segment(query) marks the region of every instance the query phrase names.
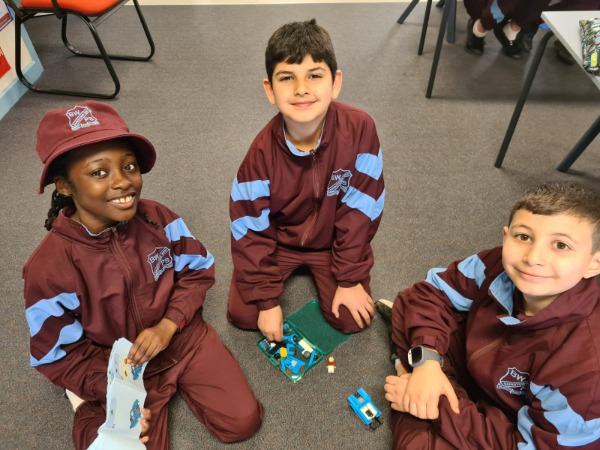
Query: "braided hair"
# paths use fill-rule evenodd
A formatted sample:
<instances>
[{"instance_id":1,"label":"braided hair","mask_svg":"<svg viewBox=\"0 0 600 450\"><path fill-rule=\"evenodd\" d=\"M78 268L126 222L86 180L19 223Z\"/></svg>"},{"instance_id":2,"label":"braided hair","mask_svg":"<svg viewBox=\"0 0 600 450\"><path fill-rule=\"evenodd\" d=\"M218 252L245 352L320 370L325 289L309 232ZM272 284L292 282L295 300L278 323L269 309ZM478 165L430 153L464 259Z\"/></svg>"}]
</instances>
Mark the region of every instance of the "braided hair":
<instances>
[{"instance_id":1,"label":"braided hair","mask_svg":"<svg viewBox=\"0 0 600 450\"><path fill-rule=\"evenodd\" d=\"M52 194L51 205L44 226L49 231L51 230L53 221L57 218L61 210L65 207L69 207L75 210L76 208L73 200L71 197L61 194L55 189ZM61 177L65 179L70 185L70 181L68 167L69 166L67 157L68 153L59 156L52 164L48 172L52 177L54 179Z\"/></svg>"}]
</instances>

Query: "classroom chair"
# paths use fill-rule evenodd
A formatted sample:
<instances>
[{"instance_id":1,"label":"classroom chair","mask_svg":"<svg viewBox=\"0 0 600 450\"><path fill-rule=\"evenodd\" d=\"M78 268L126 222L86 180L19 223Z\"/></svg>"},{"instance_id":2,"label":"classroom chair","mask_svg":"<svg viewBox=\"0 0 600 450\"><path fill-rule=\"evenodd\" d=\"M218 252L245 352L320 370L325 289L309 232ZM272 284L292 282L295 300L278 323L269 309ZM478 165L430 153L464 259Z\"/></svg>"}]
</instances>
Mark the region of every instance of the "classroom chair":
<instances>
[{"instance_id":1,"label":"classroom chair","mask_svg":"<svg viewBox=\"0 0 600 450\"><path fill-rule=\"evenodd\" d=\"M153 40L137 0L132 0L151 50L147 56L136 56L108 54L96 28L129 0L21 0L20 5L13 0L2 0L14 11L15 25L15 70L20 81L31 91L43 93L105 99L112 99L120 92L120 82L110 60L146 61L150 60L155 52L155 48ZM114 90L110 93L86 92L82 91L54 89L47 87L41 87L28 81L22 71L21 28L29 19L52 16L62 21L61 35L64 46L75 56L94 58L98 58L103 60L114 84ZM76 49L69 41L67 35L67 23L69 15L77 17L85 23L91 33L99 52L95 53L84 53Z\"/></svg>"},{"instance_id":2,"label":"classroom chair","mask_svg":"<svg viewBox=\"0 0 600 450\"><path fill-rule=\"evenodd\" d=\"M431 96L435 79L443 42L443 37L446 32L446 27L448 27L447 40L450 44L455 42L456 14L457 0L439 0L435 7L442 7L443 11L437 40L426 94L426 98L431 98ZM431 10L432 0L427 0L425 13L418 50L418 55L422 55ZM402 24L420 0L412 0L396 22ZM450 20L450 15L453 18Z\"/></svg>"}]
</instances>

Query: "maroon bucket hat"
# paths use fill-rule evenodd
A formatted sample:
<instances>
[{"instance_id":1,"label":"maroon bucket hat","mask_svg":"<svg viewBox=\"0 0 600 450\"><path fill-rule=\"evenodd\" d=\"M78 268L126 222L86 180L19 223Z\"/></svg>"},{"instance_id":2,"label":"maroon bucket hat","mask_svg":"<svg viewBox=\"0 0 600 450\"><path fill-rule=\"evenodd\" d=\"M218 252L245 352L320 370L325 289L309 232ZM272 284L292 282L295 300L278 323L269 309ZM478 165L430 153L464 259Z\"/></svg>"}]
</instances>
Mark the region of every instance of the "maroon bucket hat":
<instances>
[{"instance_id":1,"label":"maroon bucket hat","mask_svg":"<svg viewBox=\"0 0 600 450\"><path fill-rule=\"evenodd\" d=\"M85 101L71 108L50 110L46 113L38 126L36 150L44 166L38 192L43 193L44 187L54 182L50 168L53 162L57 157L69 151L86 145L123 137L129 139L136 154L141 173L148 173L152 168L156 159L155 149L151 142L143 136L130 132L128 126L116 110L105 103L94 101Z\"/></svg>"}]
</instances>

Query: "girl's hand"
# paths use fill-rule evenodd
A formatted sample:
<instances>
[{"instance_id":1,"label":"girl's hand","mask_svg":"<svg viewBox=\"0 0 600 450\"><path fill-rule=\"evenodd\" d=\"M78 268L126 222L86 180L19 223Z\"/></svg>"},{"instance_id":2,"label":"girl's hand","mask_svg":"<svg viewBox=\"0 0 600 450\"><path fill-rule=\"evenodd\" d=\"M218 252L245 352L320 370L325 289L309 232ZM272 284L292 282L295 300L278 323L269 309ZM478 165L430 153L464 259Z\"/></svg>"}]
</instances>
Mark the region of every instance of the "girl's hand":
<instances>
[{"instance_id":1,"label":"girl's hand","mask_svg":"<svg viewBox=\"0 0 600 450\"><path fill-rule=\"evenodd\" d=\"M136 339L128 355L128 363L134 365L141 365L148 361L154 357L168 346L173 336L177 330L177 325L168 319L163 318L156 326L143 330Z\"/></svg>"},{"instance_id":2,"label":"girl's hand","mask_svg":"<svg viewBox=\"0 0 600 450\"><path fill-rule=\"evenodd\" d=\"M150 427L151 413L150 409L145 408L141 410L142 417L140 421L140 422L142 429L140 436L141 436L140 441L145 444L149 441L149 437L145 436L148 431Z\"/></svg>"}]
</instances>

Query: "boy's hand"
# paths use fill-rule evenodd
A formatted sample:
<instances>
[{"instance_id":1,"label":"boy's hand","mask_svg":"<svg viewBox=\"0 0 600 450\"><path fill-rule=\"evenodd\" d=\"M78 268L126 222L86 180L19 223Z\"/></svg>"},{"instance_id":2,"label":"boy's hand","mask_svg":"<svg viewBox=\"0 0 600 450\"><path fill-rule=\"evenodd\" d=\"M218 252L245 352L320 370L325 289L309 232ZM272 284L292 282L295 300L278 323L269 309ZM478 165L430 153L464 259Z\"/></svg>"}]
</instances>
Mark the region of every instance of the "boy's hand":
<instances>
[{"instance_id":1,"label":"boy's hand","mask_svg":"<svg viewBox=\"0 0 600 450\"><path fill-rule=\"evenodd\" d=\"M140 435L141 436L140 441L145 444L149 441L149 437L144 435L148 432L148 431L150 427L151 413L150 409L145 408L141 410L142 419L141 417L140 423L142 428Z\"/></svg>"},{"instance_id":2,"label":"boy's hand","mask_svg":"<svg viewBox=\"0 0 600 450\"><path fill-rule=\"evenodd\" d=\"M369 326L375 311L373 301L369 294L363 288L362 284L358 283L357 285L349 288L338 287L334 296L332 304L332 312L336 318L339 318L339 308L342 304L349 310L355 321L360 328L364 328L365 324Z\"/></svg>"},{"instance_id":3,"label":"boy's hand","mask_svg":"<svg viewBox=\"0 0 600 450\"><path fill-rule=\"evenodd\" d=\"M177 325L169 319L164 318L155 326L144 330L139 334L130 350L128 357L128 363L135 365L140 365L150 360L163 350L168 346L173 336L177 330Z\"/></svg>"},{"instance_id":4,"label":"boy's hand","mask_svg":"<svg viewBox=\"0 0 600 450\"><path fill-rule=\"evenodd\" d=\"M447 398L453 411L459 415L458 399L450 382L442 370L438 362L434 361L426 361L424 364L414 369L407 383L402 401L402 407L405 412L422 419L436 419L439 415L438 405L440 396L444 394Z\"/></svg>"},{"instance_id":5,"label":"boy's hand","mask_svg":"<svg viewBox=\"0 0 600 450\"><path fill-rule=\"evenodd\" d=\"M407 384L411 374L409 373L405 373L400 376L390 376L386 377L386 382L384 386L385 393L385 397L391 404L391 408L400 412L406 412L403 407L403 400Z\"/></svg>"},{"instance_id":6,"label":"boy's hand","mask_svg":"<svg viewBox=\"0 0 600 450\"><path fill-rule=\"evenodd\" d=\"M283 338L283 315L281 307L279 305L275 307L267 310L261 310L259 313L257 325L262 334L270 341L275 341L280 342Z\"/></svg>"}]
</instances>

